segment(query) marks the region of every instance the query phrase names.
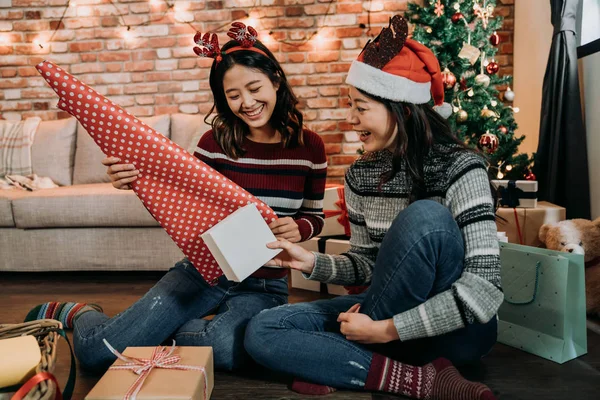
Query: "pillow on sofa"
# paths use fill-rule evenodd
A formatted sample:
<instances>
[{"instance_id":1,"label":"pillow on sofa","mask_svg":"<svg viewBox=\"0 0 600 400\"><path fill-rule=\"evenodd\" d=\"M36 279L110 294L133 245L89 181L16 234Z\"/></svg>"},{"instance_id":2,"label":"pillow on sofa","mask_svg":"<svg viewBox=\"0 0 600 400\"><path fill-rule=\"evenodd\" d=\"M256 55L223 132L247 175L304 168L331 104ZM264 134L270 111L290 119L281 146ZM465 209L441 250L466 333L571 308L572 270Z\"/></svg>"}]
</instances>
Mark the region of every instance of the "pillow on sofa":
<instances>
[{"instance_id":1,"label":"pillow on sofa","mask_svg":"<svg viewBox=\"0 0 600 400\"><path fill-rule=\"evenodd\" d=\"M4 120L0 121L0 177L7 175L27 175L32 173L31 149L36 131L41 121L40 117L32 117L22 121L8 121Z\"/></svg>"},{"instance_id":2,"label":"pillow on sofa","mask_svg":"<svg viewBox=\"0 0 600 400\"><path fill-rule=\"evenodd\" d=\"M177 113L171 114L171 140L185 149L192 154L194 153L197 144L202 135L212 127L204 122L204 116L196 114L196 115Z\"/></svg>"},{"instance_id":3,"label":"pillow on sofa","mask_svg":"<svg viewBox=\"0 0 600 400\"><path fill-rule=\"evenodd\" d=\"M73 117L65 119L41 122L37 130L32 147L32 162L33 172L41 177L49 177L57 184L63 186L71 185L72 181L75 151L75 137L77 125L77 120Z\"/></svg>"},{"instance_id":4,"label":"pillow on sofa","mask_svg":"<svg viewBox=\"0 0 600 400\"><path fill-rule=\"evenodd\" d=\"M73 178L73 184L85 184L92 183L111 182L106 172L106 167L100 162L106 157L99 147L93 140L82 125L78 123L77 132L77 140ZM156 131L164 135L165 137L170 138L170 119L169 115L161 115L152 117L140 118L139 119Z\"/></svg>"}]
</instances>

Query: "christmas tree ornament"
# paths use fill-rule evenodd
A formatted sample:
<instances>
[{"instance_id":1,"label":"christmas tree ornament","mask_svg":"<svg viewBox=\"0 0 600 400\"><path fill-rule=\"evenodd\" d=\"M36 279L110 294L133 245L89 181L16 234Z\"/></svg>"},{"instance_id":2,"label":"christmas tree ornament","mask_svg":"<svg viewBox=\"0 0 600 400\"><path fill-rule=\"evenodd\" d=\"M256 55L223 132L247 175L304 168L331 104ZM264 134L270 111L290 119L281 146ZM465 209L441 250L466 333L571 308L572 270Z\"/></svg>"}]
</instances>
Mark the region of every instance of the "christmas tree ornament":
<instances>
[{"instance_id":1,"label":"christmas tree ornament","mask_svg":"<svg viewBox=\"0 0 600 400\"><path fill-rule=\"evenodd\" d=\"M530 169L525 175L525 179L530 181L534 181L536 180L536 176Z\"/></svg>"},{"instance_id":2,"label":"christmas tree ornament","mask_svg":"<svg viewBox=\"0 0 600 400\"><path fill-rule=\"evenodd\" d=\"M432 32L432 28L428 26L425 28L425 31L429 34L433 33Z\"/></svg>"},{"instance_id":3,"label":"christmas tree ornament","mask_svg":"<svg viewBox=\"0 0 600 400\"><path fill-rule=\"evenodd\" d=\"M467 94L469 97L473 97L474 96L474 92L472 88L467 92Z\"/></svg>"},{"instance_id":4,"label":"christmas tree ornament","mask_svg":"<svg viewBox=\"0 0 600 400\"><path fill-rule=\"evenodd\" d=\"M480 113L481 117L485 118L489 118L496 117L496 113L492 110L488 109L487 106L484 106Z\"/></svg>"},{"instance_id":5,"label":"christmas tree ornament","mask_svg":"<svg viewBox=\"0 0 600 400\"><path fill-rule=\"evenodd\" d=\"M488 131L480 137L478 144L479 149L487 153L487 154L491 154L495 152L499 146L499 142L498 137L494 134Z\"/></svg>"},{"instance_id":6,"label":"christmas tree ornament","mask_svg":"<svg viewBox=\"0 0 600 400\"><path fill-rule=\"evenodd\" d=\"M507 129L505 126L501 126L500 125L499 130L502 134L506 134L508 130Z\"/></svg>"},{"instance_id":7,"label":"christmas tree ornament","mask_svg":"<svg viewBox=\"0 0 600 400\"><path fill-rule=\"evenodd\" d=\"M465 91L467 87L467 82L465 77L461 77L459 87L460 85L460 90Z\"/></svg>"},{"instance_id":8,"label":"christmas tree ornament","mask_svg":"<svg viewBox=\"0 0 600 400\"><path fill-rule=\"evenodd\" d=\"M497 46L500 42L500 38L496 31L494 31L490 37L489 40L490 44L494 45L492 46Z\"/></svg>"},{"instance_id":9,"label":"christmas tree ornament","mask_svg":"<svg viewBox=\"0 0 600 400\"><path fill-rule=\"evenodd\" d=\"M460 9L460 5L457 1L455 4L454 2L453 8L457 11L461 10Z\"/></svg>"},{"instance_id":10,"label":"christmas tree ornament","mask_svg":"<svg viewBox=\"0 0 600 400\"><path fill-rule=\"evenodd\" d=\"M453 14L451 18L451 21L455 24L459 23L464 16L461 12L457 12Z\"/></svg>"},{"instance_id":11,"label":"christmas tree ornament","mask_svg":"<svg viewBox=\"0 0 600 400\"><path fill-rule=\"evenodd\" d=\"M477 60L478 60L481 53L481 51L476 47L466 42L464 42L460 52L459 51L458 57L464 59L469 60L470 64L474 65Z\"/></svg>"},{"instance_id":12,"label":"christmas tree ornament","mask_svg":"<svg viewBox=\"0 0 600 400\"><path fill-rule=\"evenodd\" d=\"M456 76L447 68L446 67L442 73L443 81L446 90L452 89L455 86L456 82Z\"/></svg>"},{"instance_id":13,"label":"christmas tree ornament","mask_svg":"<svg viewBox=\"0 0 600 400\"><path fill-rule=\"evenodd\" d=\"M437 0L434 8L434 12L437 17L441 17L444 13L444 6L441 2L441 0Z\"/></svg>"},{"instance_id":14,"label":"christmas tree ornament","mask_svg":"<svg viewBox=\"0 0 600 400\"><path fill-rule=\"evenodd\" d=\"M512 102L514 99L515 94L514 93L509 86L504 93L504 99L510 102Z\"/></svg>"},{"instance_id":15,"label":"christmas tree ornament","mask_svg":"<svg viewBox=\"0 0 600 400\"><path fill-rule=\"evenodd\" d=\"M508 164L510 165L506 165L505 169L507 170L505 171L509 171L508 172L512 170L513 166L512 168L512 165Z\"/></svg>"},{"instance_id":16,"label":"christmas tree ornament","mask_svg":"<svg viewBox=\"0 0 600 400\"><path fill-rule=\"evenodd\" d=\"M497 73L499 69L499 65L493 59L492 61L488 63L486 67L486 72L487 70L488 74L492 75Z\"/></svg>"},{"instance_id":17,"label":"christmas tree ornament","mask_svg":"<svg viewBox=\"0 0 600 400\"><path fill-rule=\"evenodd\" d=\"M494 100L493 99L490 103L492 107L496 107L497 106L497 102Z\"/></svg>"},{"instance_id":18,"label":"christmas tree ornament","mask_svg":"<svg viewBox=\"0 0 600 400\"><path fill-rule=\"evenodd\" d=\"M468 113L464 110L462 109L458 111L457 116L457 122L462 123L468 120Z\"/></svg>"},{"instance_id":19,"label":"christmas tree ornament","mask_svg":"<svg viewBox=\"0 0 600 400\"><path fill-rule=\"evenodd\" d=\"M483 74L478 74L475 78L475 82L480 85L486 88L489 86L490 82L490 78L488 75L481 73Z\"/></svg>"},{"instance_id":20,"label":"christmas tree ornament","mask_svg":"<svg viewBox=\"0 0 600 400\"><path fill-rule=\"evenodd\" d=\"M484 7L477 3L476 2L473 6L474 13L477 18L481 20L483 28L486 29L489 21L489 19L492 15L494 9L492 5L488 5Z\"/></svg>"}]
</instances>

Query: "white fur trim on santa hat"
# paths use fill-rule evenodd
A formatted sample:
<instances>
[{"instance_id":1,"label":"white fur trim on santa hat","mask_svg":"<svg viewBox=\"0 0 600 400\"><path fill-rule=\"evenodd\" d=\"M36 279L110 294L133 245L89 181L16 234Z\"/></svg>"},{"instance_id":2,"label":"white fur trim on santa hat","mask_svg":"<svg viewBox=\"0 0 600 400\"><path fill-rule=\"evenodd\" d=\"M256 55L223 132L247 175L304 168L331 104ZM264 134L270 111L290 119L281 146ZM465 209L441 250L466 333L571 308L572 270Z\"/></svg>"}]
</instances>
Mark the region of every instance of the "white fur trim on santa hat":
<instances>
[{"instance_id":1,"label":"white fur trim on santa hat","mask_svg":"<svg viewBox=\"0 0 600 400\"><path fill-rule=\"evenodd\" d=\"M422 83L413 81L401 76L391 74L354 59L352 63L346 79L346 83L375 96L394 101L406 102L416 104L423 104L428 102L431 98L431 82L426 82Z\"/></svg>"}]
</instances>

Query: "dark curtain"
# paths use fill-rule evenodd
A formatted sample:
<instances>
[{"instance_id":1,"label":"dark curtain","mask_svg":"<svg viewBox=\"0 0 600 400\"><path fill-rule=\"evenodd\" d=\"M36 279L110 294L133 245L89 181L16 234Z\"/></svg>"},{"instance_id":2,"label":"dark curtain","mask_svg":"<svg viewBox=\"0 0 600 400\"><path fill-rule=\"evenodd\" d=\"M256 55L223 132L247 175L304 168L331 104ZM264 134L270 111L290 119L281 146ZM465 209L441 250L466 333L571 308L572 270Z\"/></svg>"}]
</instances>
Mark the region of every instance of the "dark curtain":
<instances>
[{"instance_id":1,"label":"dark curtain","mask_svg":"<svg viewBox=\"0 0 600 400\"><path fill-rule=\"evenodd\" d=\"M548 201L566 208L567 218L590 218L590 199L586 136L581 107L577 60L576 17L581 0L550 0L552 24L554 28L552 43L543 83L540 133L534 171L539 183L539 199Z\"/></svg>"}]
</instances>

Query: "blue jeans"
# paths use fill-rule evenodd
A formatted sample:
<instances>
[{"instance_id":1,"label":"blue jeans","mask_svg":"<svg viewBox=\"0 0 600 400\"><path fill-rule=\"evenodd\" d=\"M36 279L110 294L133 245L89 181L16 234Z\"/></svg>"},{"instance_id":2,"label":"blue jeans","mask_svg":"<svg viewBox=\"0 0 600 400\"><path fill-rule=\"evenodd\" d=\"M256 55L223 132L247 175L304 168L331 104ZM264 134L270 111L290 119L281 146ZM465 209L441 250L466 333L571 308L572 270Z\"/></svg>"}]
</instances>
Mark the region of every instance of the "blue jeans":
<instances>
[{"instance_id":1,"label":"blue jeans","mask_svg":"<svg viewBox=\"0 0 600 400\"><path fill-rule=\"evenodd\" d=\"M357 303L361 304L360 312L368 315L374 320L383 320L413 308L439 293L448 290L460 276L463 268L464 248L461 232L447 208L435 202L426 200L413 203L395 218L381 245L374 269L374 275L369 289L363 294L337 297L333 299L283 306L264 311L252 319L246 331L245 346L249 354L259 363L267 367L308 381L346 389L360 389L364 387L374 352L414 365L422 365L440 357L446 357L456 364L464 364L478 360L489 352L496 341L497 323L495 318L485 324L473 324L447 334L402 342L398 341L380 345L363 345L349 341L340 333L337 316Z\"/></svg>"},{"instance_id":2,"label":"blue jeans","mask_svg":"<svg viewBox=\"0 0 600 400\"><path fill-rule=\"evenodd\" d=\"M248 278L240 283L230 282L223 275L214 287L209 286L188 260L182 260L163 276L155 286L139 300L126 310L112 318L100 312L92 311L83 314L74 322L74 351L83 368L98 371L106 370L117 358L103 344L104 338L117 350L121 352L128 346L156 346L168 342L173 338L180 346L213 346L215 367L220 369L231 370L243 367L251 359L245 351L243 344L246 327L251 318L262 310L287 303L288 290L287 279L268 279ZM213 312L217 313L212 320L201 319Z\"/></svg>"}]
</instances>

